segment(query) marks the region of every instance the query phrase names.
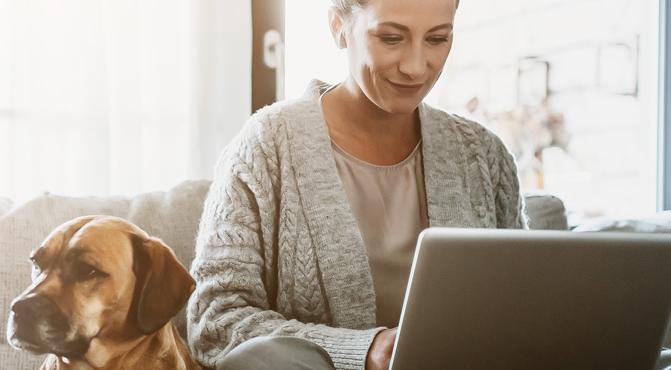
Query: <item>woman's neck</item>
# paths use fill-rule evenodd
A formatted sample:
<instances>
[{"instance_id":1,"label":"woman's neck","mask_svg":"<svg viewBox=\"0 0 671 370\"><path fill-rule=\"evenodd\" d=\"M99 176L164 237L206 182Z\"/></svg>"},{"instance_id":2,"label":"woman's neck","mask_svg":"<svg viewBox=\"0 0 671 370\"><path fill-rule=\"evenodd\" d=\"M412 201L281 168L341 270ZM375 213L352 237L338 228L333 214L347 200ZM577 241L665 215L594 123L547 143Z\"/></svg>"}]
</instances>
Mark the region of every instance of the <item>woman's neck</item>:
<instances>
[{"instance_id":1,"label":"woman's neck","mask_svg":"<svg viewBox=\"0 0 671 370\"><path fill-rule=\"evenodd\" d=\"M369 100L354 81L350 78L324 95L322 99L322 107L331 139L348 152L358 158L377 165L387 165L399 163L408 156L414 149L421 137L420 123L417 109L410 114L397 114L386 112Z\"/></svg>"},{"instance_id":2,"label":"woman's neck","mask_svg":"<svg viewBox=\"0 0 671 370\"><path fill-rule=\"evenodd\" d=\"M413 137L419 133L419 121L417 110L407 114L391 113L385 111L369 100L355 81L351 77L331 91L332 96L330 101L332 113L337 113L332 120L333 126L346 129L353 132L380 140L393 141L403 138Z\"/></svg>"}]
</instances>

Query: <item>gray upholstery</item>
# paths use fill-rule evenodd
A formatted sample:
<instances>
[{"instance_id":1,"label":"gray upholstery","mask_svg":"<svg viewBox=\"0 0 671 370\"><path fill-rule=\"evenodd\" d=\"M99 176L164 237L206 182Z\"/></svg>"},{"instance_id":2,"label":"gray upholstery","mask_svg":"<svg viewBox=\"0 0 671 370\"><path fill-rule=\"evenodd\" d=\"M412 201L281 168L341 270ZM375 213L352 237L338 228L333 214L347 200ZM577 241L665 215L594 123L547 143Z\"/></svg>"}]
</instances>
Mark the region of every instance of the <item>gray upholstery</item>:
<instances>
[{"instance_id":1,"label":"gray upholstery","mask_svg":"<svg viewBox=\"0 0 671 370\"><path fill-rule=\"evenodd\" d=\"M525 196L525 209L528 219L529 229L558 230L568 230L566 211L563 201L554 195L542 193L527 193Z\"/></svg>"},{"instance_id":2,"label":"gray upholstery","mask_svg":"<svg viewBox=\"0 0 671 370\"><path fill-rule=\"evenodd\" d=\"M9 199L4 197L0 197L0 218L11 210L13 204L12 200Z\"/></svg>"},{"instance_id":3,"label":"gray upholstery","mask_svg":"<svg viewBox=\"0 0 671 370\"><path fill-rule=\"evenodd\" d=\"M631 232L656 233L671 233L671 211L667 211L658 213L649 217L638 219L618 219L602 218L586 222L576 227L574 231L586 232L589 231L608 231Z\"/></svg>"}]
</instances>

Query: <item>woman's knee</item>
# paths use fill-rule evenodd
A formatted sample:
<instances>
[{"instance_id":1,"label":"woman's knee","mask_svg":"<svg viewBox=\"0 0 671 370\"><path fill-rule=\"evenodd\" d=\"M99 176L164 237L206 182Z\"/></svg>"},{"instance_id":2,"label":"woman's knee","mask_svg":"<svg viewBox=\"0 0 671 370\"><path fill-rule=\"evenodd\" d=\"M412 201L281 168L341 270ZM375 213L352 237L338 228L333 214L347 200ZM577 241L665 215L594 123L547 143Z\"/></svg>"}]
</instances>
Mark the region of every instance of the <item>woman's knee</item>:
<instances>
[{"instance_id":1,"label":"woman's knee","mask_svg":"<svg viewBox=\"0 0 671 370\"><path fill-rule=\"evenodd\" d=\"M273 337L266 336L253 338L242 343L226 355L219 369L251 370L276 369L335 369L330 357L324 349L316 344L300 338L288 337Z\"/></svg>"}]
</instances>

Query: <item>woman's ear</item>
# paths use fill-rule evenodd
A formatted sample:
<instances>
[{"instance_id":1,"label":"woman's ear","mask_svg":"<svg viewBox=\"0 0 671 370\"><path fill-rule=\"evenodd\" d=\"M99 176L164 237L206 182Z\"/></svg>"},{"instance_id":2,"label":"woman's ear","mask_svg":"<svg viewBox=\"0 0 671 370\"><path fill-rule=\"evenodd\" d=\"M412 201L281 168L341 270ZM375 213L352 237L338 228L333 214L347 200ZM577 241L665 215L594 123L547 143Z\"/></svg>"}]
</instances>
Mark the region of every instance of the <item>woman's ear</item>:
<instances>
[{"instance_id":1,"label":"woman's ear","mask_svg":"<svg viewBox=\"0 0 671 370\"><path fill-rule=\"evenodd\" d=\"M344 23L343 16L340 11L333 6L329 8L329 24L331 33L334 40L339 49L343 49L347 47L345 37Z\"/></svg>"}]
</instances>

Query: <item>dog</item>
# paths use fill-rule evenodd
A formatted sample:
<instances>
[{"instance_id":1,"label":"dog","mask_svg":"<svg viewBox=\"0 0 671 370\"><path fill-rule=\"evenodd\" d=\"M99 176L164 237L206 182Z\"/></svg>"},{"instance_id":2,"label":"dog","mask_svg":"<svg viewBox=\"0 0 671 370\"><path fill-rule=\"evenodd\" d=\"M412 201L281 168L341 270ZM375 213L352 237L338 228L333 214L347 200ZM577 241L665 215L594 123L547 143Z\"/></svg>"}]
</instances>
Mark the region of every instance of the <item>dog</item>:
<instances>
[{"instance_id":1,"label":"dog","mask_svg":"<svg viewBox=\"0 0 671 370\"><path fill-rule=\"evenodd\" d=\"M50 353L40 369L201 369L200 365L190 357L188 349L171 320L185 304L195 287L195 281L178 261L173 251L160 240L152 237L135 225L121 218L106 216L83 216L67 222L56 228L30 256L33 265L32 284L12 302L8 324L7 337L9 343L15 348L40 354Z\"/></svg>"}]
</instances>

